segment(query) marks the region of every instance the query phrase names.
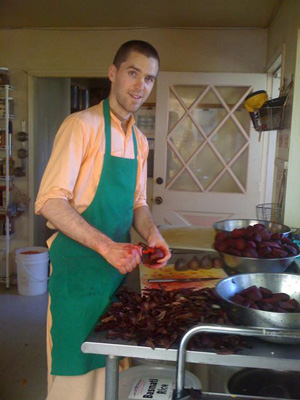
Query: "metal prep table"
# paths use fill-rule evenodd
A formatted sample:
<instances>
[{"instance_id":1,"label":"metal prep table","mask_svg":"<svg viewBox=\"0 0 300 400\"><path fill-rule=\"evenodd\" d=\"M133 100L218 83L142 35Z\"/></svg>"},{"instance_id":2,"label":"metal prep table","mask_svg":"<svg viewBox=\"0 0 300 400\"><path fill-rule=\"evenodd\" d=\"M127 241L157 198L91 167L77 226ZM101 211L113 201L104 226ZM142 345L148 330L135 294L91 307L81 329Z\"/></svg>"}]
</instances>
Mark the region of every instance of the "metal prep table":
<instances>
[{"instance_id":1,"label":"metal prep table","mask_svg":"<svg viewBox=\"0 0 300 400\"><path fill-rule=\"evenodd\" d=\"M253 336L264 336L261 334L252 333L248 335L245 339L248 343L250 347L242 350L239 353L230 355L226 354L222 355L212 351L201 350L197 351L186 351L186 362L213 365L247 368L256 368L291 371L300 371L300 345L294 345L280 344L263 341ZM156 347L154 350L149 347L143 346L139 346L133 341L130 342L119 339L106 339L107 332L94 332L90 334L86 341L82 344L81 348L84 353L88 353L106 355L106 400L118 400L119 357L124 357L171 361L176 362L178 359L178 349L174 347L167 350L163 348ZM286 272L293 274L300 274L300 269L299 264L293 263ZM231 395L218 395L218 399L230 399ZM214 400L214 398L207 394L207 399ZM297 338L300 338L300 332L296 332ZM224 329L224 326L219 326L220 330ZM238 400L238 396L234 395L235 400ZM241 396L245 400L247 400L245 396ZM232 328L239 330L240 327ZM263 329L264 332L269 330ZM205 395L202 399L206 399Z\"/></svg>"},{"instance_id":2,"label":"metal prep table","mask_svg":"<svg viewBox=\"0 0 300 400\"><path fill-rule=\"evenodd\" d=\"M227 355L218 354L212 351L186 351L186 362L199 363L211 365L222 365L240 367L246 367L284 370L295 371L300 371L300 346L271 343L252 337L245 338L252 348L245 348L237 354ZM106 339L106 332L93 332L82 345L82 352L89 353L106 355L106 366L107 370L106 377L106 400L118 400L118 375L119 357L125 357L144 358L158 360L177 361L178 351L175 347L167 350L163 348L155 348L154 350L149 347L143 346L139 346L134 342L128 342L121 340L112 340ZM220 330L224 329L224 326L219 326ZM232 328L238 330L241 328ZM299 337L300 339L300 332L298 332Z\"/></svg>"}]
</instances>

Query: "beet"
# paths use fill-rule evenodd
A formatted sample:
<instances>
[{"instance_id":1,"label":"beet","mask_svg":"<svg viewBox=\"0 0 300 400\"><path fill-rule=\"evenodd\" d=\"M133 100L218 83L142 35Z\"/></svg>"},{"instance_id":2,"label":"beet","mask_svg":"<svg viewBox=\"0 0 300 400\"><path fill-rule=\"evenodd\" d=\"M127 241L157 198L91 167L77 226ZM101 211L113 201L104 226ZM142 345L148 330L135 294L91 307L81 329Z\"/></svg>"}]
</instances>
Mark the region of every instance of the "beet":
<instances>
[{"instance_id":1,"label":"beet","mask_svg":"<svg viewBox=\"0 0 300 400\"><path fill-rule=\"evenodd\" d=\"M195 256L188 262L187 267L189 268L187 269L196 270L200 269L201 266L200 263L199 259Z\"/></svg>"},{"instance_id":2,"label":"beet","mask_svg":"<svg viewBox=\"0 0 300 400\"><path fill-rule=\"evenodd\" d=\"M275 247L272 251L273 258L283 258L287 257L288 253L287 251L281 249L277 249Z\"/></svg>"},{"instance_id":3,"label":"beet","mask_svg":"<svg viewBox=\"0 0 300 400\"><path fill-rule=\"evenodd\" d=\"M291 313L296 312L300 312L300 305L295 299L291 299L289 295L285 293L273 293L269 289L262 287L257 288L257 286L253 285L250 287L245 289L231 297L230 300L236 304L244 307L258 310L274 312Z\"/></svg>"},{"instance_id":4,"label":"beet","mask_svg":"<svg viewBox=\"0 0 300 400\"><path fill-rule=\"evenodd\" d=\"M221 306L220 300L213 289L206 288L198 290L188 289L173 290L155 289L145 290L143 295L133 292L123 285L116 295L117 301L110 304L106 312L101 318L95 329L99 331L105 331L107 339L118 338L135 342L139 345L148 346L152 348L161 347L168 349L173 344L178 344L185 333L200 322L210 324L230 325L229 318ZM214 349L219 353L233 353L247 346L244 339L236 335L207 334L203 333L195 336L189 343L189 349Z\"/></svg>"},{"instance_id":5,"label":"beet","mask_svg":"<svg viewBox=\"0 0 300 400\"><path fill-rule=\"evenodd\" d=\"M263 287L259 287L259 289L264 299L265 298L270 297L272 295L272 291L268 289Z\"/></svg>"},{"instance_id":6,"label":"beet","mask_svg":"<svg viewBox=\"0 0 300 400\"><path fill-rule=\"evenodd\" d=\"M266 247L277 248L281 248L281 245L279 244L275 241L266 241L259 243L258 247Z\"/></svg>"},{"instance_id":7,"label":"beet","mask_svg":"<svg viewBox=\"0 0 300 400\"><path fill-rule=\"evenodd\" d=\"M292 304L291 304L288 302L280 302L279 301L278 306L281 308L285 310L292 311L296 310L295 309Z\"/></svg>"},{"instance_id":8,"label":"beet","mask_svg":"<svg viewBox=\"0 0 300 400\"><path fill-rule=\"evenodd\" d=\"M291 298L290 297L288 294L282 293L277 293L273 294L273 296L274 297L279 301L287 301Z\"/></svg>"},{"instance_id":9,"label":"beet","mask_svg":"<svg viewBox=\"0 0 300 400\"><path fill-rule=\"evenodd\" d=\"M204 256L200 261L200 268L205 269L209 269L213 267L213 263L211 258L208 256Z\"/></svg>"},{"instance_id":10,"label":"beet","mask_svg":"<svg viewBox=\"0 0 300 400\"><path fill-rule=\"evenodd\" d=\"M231 233L231 237L236 238L240 238L244 236L246 231L245 228L241 228L239 229L234 229Z\"/></svg>"},{"instance_id":11,"label":"beet","mask_svg":"<svg viewBox=\"0 0 300 400\"><path fill-rule=\"evenodd\" d=\"M180 259L177 259L174 265L175 270L180 271L184 271L188 269L186 261L182 258L178 258Z\"/></svg>"},{"instance_id":12,"label":"beet","mask_svg":"<svg viewBox=\"0 0 300 400\"><path fill-rule=\"evenodd\" d=\"M271 239L274 240L280 240L282 237L283 236L279 233L274 233L271 235Z\"/></svg>"},{"instance_id":13,"label":"beet","mask_svg":"<svg viewBox=\"0 0 300 400\"><path fill-rule=\"evenodd\" d=\"M145 265L154 265L156 264L158 260L162 259L164 256L164 252L158 248L155 248L153 253L151 254L149 254L149 263L146 262Z\"/></svg>"},{"instance_id":14,"label":"beet","mask_svg":"<svg viewBox=\"0 0 300 400\"><path fill-rule=\"evenodd\" d=\"M269 240L271 237L271 231L270 233L267 229L263 229L265 230L262 230L259 232L262 239L263 240Z\"/></svg>"},{"instance_id":15,"label":"beet","mask_svg":"<svg viewBox=\"0 0 300 400\"><path fill-rule=\"evenodd\" d=\"M253 241L257 243L260 243L262 240L262 238L260 234L258 233L254 233L249 236L249 240Z\"/></svg>"},{"instance_id":16,"label":"beet","mask_svg":"<svg viewBox=\"0 0 300 400\"><path fill-rule=\"evenodd\" d=\"M222 259L217 257L216 257L212 259L213 268L222 268L224 265L224 263Z\"/></svg>"},{"instance_id":17,"label":"beet","mask_svg":"<svg viewBox=\"0 0 300 400\"><path fill-rule=\"evenodd\" d=\"M256 249L257 245L254 241L248 240L250 241L246 241L246 246L247 248L251 248Z\"/></svg>"},{"instance_id":18,"label":"beet","mask_svg":"<svg viewBox=\"0 0 300 400\"><path fill-rule=\"evenodd\" d=\"M240 257L259 258L263 258L270 259L291 257L299 254L299 249L298 245L288 238L282 236L282 234L270 232L263 224L257 224L253 226L247 226L246 228L234 229L232 232L218 233L215 238L214 249L223 253L235 255Z\"/></svg>"},{"instance_id":19,"label":"beet","mask_svg":"<svg viewBox=\"0 0 300 400\"><path fill-rule=\"evenodd\" d=\"M254 301L258 301L262 299L263 297L262 293L260 291L257 287L257 286L254 285L250 287L246 289L245 289L241 292L240 293L241 296L245 297Z\"/></svg>"},{"instance_id":20,"label":"beet","mask_svg":"<svg viewBox=\"0 0 300 400\"><path fill-rule=\"evenodd\" d=\"M298 301L294 299L289 299L287 302L293 306L296 311L298 309L300 305Z\"/></svg>"},{"instance_id":21,"label":"beet","mask_svg":"<svg viewBox=\"0 0 300 400\"><path fill-rule=\"evenodd\" d=\"M216 234L215 240L218 241L222 242L222 241L226 240L229 235L229 233L225 232L220 232Z\"/></svg>"},{"instance_id":22,"label":"beet","mask_svg":"<svg viewBox=\"0 0 300 400\"><path fill-rule=\"evenodd\" d=\"M244 251L246 248L246 242L245 240L240 238L241 239L237 239L235 245L237 250L238 249L240 251Z\"/></svg>"},{"instance_id":23,"label":"beet","mask_svg":"<svg viewBox=\"0 0 300 400\"><path fill-rule=\"evenodd\" d=\"M294 246L289 245L285 245L283 246L286 251L288 251L288 254L292 256L294 256L298 254L298 252Z\"/></svg>"},{"instance_id":24,"label":"beet","mask_svg":"<svg viewBox=\"0 0 300 400\"><path fill-rule=\"evenodd\" d=\"M259 256L258 252L255 249L249 248L247 249L243 252L243 256L245 257L254 258L258 258Z\"/></svg>"},{"instance_id":25,"label":"beet","mask_svg":"<svg viewBox=\"0 0 300 400\"><path fill-rule=\"evenodd\" d=\"M258 223L259 224L254 224L253 227L254 227L256 231L258 231L266 229L265 225Z\"/></svg>"}]
</instances>

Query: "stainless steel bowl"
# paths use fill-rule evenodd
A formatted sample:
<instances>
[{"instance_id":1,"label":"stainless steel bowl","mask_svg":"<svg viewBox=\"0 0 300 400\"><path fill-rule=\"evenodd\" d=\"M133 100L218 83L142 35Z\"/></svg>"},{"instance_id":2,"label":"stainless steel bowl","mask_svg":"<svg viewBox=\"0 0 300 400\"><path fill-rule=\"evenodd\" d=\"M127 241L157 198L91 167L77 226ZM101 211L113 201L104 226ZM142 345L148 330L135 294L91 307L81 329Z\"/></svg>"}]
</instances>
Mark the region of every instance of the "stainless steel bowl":
<instances>
[{"instance_id":1,"label":"stainless steel bowl","mask_svg":"<svg viewBox=\"0 0 300 400\"><path fill-rule=\"evenodd\" d=\"M236 229L245 228L250 225L252 226L256 224L263 224L267 229L273 233L280 233L286 236L291 232L291 228L285 225L280 224L272 222L262 220L246 219L231 219L227 220L222 220L215 223L212 225L217 233L223 231L230 232Z\"/></svg>"},{"instance_id":2,"label":"stainless steel bowl","mask_svg":"<svg viewBox=\"0 0 300 400\"><path fill-rule=\"evenodd\" d=\"M253 273L251 274L244 274L226 278L220 281L216 287L216 293L220 298L225 309L231 321L235 324L245 326L251 326L265 328L296 329L300 329L300 313L281 313L258 310L241 306L230 301L231 297L245 289L253 285L265 287L275 293L285 293L296 300L300 303L300 275L268 273ZM266 337L261 339L272 342L291 344L299 343L299 340L293 339L270 338Z\"/></svg>"},{"instance_id":3,"label":"stainless steel bowl","mask_svg":"<svg viewBox=\"0 0 300 400\"><path fill-rule=\"evenodd\" d=\"M281 273L285 271L293 262L300 255L283 258L268 259L264 258L251 258L243 257L232 255L226 253L218 252L220 256L224 262L222 267L227 274L230 275L250 273Z\"/></svg>"}]
</instances>

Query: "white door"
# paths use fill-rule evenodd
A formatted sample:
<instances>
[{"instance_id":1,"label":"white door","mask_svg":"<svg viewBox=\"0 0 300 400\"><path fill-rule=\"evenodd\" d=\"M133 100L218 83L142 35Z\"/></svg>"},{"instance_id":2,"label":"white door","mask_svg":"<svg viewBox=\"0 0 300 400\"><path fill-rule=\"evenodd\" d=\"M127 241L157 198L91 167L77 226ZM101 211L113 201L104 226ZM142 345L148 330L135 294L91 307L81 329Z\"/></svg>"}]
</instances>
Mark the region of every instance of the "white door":
<instances>
[{"instance_id":1,"label":"white door","mask_svg":"<svg viewBox=\"0 0 300 400\"><path fill-rule=\"evenodd\" d=\"M54 137L60 125L66 116L70 114L70 94L71 86L69 78L32 78L30 89L30 97L32 100L32 108L31 112L32 118L32 135L33 139L32 148L31 170L30 173L31 179L30 196L33 200L31 203L31 224L30 228L33 238L32 240L34 245L45 246L47 240L53 232L46 227L46 222L43 217L34 215L33 207L39 187L42 176L51 153Z\"/></svg>"},{"instance_id":2,"label":"white door","mask_svg":"<svg viewBox=\"0 0 300 400\"><path fill-rule=\"evenodd\" d=\"M228 218L254 218L256 213L255 206L261 202L263 190L261 186L263 147L263 141L259 142L257 132L253 129L249 115L243 105L244 99L250 92L266 88L266 74L190 73L175 73L161 72L158 79L157 93L154 163L153 194L153 214L157 224L210 226L217 220Z\"/></svg>"}]
</instances>

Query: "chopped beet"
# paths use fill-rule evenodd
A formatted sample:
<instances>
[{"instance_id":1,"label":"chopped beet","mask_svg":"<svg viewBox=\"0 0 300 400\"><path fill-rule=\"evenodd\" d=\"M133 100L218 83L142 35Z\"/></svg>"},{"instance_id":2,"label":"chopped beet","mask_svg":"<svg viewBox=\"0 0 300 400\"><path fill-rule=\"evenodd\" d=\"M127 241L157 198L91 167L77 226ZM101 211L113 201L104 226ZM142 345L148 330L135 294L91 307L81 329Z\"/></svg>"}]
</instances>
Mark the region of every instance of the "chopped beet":
<instances>
[{"instance_id":1,"label":"chopped beet","mask_svg":"<svg viewBox=\"0 0 300 400\"><path fill-rule=\"evenodd\" d=\"M268 289L263 287L259 287L259 289L264 299L265 298L270 297L272 295L272 291Z\"/></svg>"},{"instance_id":2,"label":"chopped beet","mask_svg":"<svg viewBox=\"0 0 300 400\"><path fill-rule=\"evenodd\" d=\"M168 348L173 344L178 344L186 331L200 323L229 325L230 323L227 315L221 307L221 302L214 289L205 288L200 290L184 289L170 291L153 289L145 290L143 295L134 292L123 286L116 295L118 302L112 303L105 314L101 318L95 331L107 331L107 338L117 338L136 341L138 345L145 345L154 348L158 346ZM244 339L236 335L204 334L196 335L190 342L189 349L213 349L219 353L234 353L247 345Z\"/></svg>"},{"instance_id":3,"label":"chopped beet","mask_svg":"<svg viewBox=\"0 0 300 400\"><path fill-rule=\"evenodd\" d=\"M241 228L239 229L235 229L231 232L231 236L234 238L240 238L244 236L246 231L245 228Z\"/></svg>"},{"instance_id":4,"label":"chopped beet","mask_svg":"<svg viewBox=\"0 0 300 400\"><path fill-rule=\"evenodd\" d=\"M258 252L253 248L248 248L243 252L243 256L245 257L252 258L258 258L259 256Z\"/></svg>"},{"instance_id":5,"label":"chopped beet","mask_svg":"<svg viewBox=\"0 0 300 400\"><path fill-rule=\"evenodd\" d=\"M262 293L260 291L257 287L257 286L254 285L240 292L240 295L248 299L250 299L254 301L258 301L262 299L263 297Z\"/></svg>"},{"instance_id":6,"label":"chopped beet","mask_svg":"<svg viewBox=\"0 0 300 400\"><path fill-rule=\"evenodd\" d=\"M300 306L297 300L291 299L289 295L285 293L274 293L268 289L263 287L258 287L254 285L250 287L245 289L231 297L230 300L236 304L244 307L262 310L266 311L290 313L296 312L300 312Z\"/></svg>"},{"instance_id":7,"label":"chopped beet","mask_svg":"<svg viewBox=\"0 0 300 400\"><path fill-rule=\"evenodd\" d=\"M290 298L291 297L287 294L283 293L274 293L273 296L274 297L279 301L288 301Z\"/></svg>"},{"instance_id":8,"label":"chopped beet","mask_svg":"<svg viewBox=\"0 0 300 400\"><path fill-rule=\"evenodd\" d=\"M289 299L287 302L293 306L296 311L299 307L299 302L297 300L293 299Z\"/></svg>"},{"instance_id":9,"label":"chopped beet","mask_svg":"<svg viewBox=\"0 0 300 400\"><path fill-rule=\"evenodd\" d=\"M278 306L285 310L289 310L294 311L295 309L292 304L291 304L287 302L278 302Z\"/></svg>"},{"instance_id":10,"label":"chopped beet","mask_svg":"<svg viewBox=\"0 0 300 400\"><path fill-rule=\"evenodd\" d=\"M243 305L244 301L244 297L243 296L239 294L235 294L231 299L231 301L239 305Z\"/></svg>"}]
</instances>

